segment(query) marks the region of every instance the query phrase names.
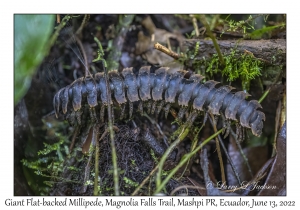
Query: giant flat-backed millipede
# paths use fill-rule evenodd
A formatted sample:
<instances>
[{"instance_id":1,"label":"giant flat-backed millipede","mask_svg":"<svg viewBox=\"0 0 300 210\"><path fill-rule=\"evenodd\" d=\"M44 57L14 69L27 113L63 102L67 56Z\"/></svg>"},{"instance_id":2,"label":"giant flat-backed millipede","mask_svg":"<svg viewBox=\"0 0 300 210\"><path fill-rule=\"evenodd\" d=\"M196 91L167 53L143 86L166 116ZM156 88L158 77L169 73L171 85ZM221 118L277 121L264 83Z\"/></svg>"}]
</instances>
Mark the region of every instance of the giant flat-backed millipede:
<instances>
[{"instance_id":1,"label":"giant flat-backed millipede","mask_svg":"<svg viewBox=\"0 0 300 210\"><path fill-rule=\"evenodd\" d=\"M155 73L151 73L149 65L140 68L138 75L133 74L132 68L125 68L120 75L116 70L108 72L108 84L106 84L105 76L103 72L77 79L71 84L59 90L54 97L53 102L56 117L62 108L62 113L70 118L76 119L79 124L81 123L81 110L82 104L88 105L91 116L96 116L95 109L100 103L100 119L103 119L105 106L108 104L107 91L106 87L108 86L115 100L121 107L121 119L123 116L127 100L129 104L129 117L131 117L133 109L133 102L140 101L138 110L143 113L143 102L146 102L148 109L152 114L156 110L159 114L163 106L167 116L170 109L171 105L176 103L181 107L177 117L182 118L189 108L192 110L187 120L192 123L201 110L216 115L223 114L226 119L237 121L244 127L251 128L253 134L257 136L261 135L265 117L264 113L258 110L262 106L255 100L248 101L244 99L248 94L242 91L234 93L230 92L234 87L228 86L222 86L218 88L215 87L218 82L212 80L202 83L201 81L204 77L198 74L193 74L187 79L184 77L187 71L178 71L170 74L167 67L162 67L156 70Z\"/></svg>"}]
</instances>

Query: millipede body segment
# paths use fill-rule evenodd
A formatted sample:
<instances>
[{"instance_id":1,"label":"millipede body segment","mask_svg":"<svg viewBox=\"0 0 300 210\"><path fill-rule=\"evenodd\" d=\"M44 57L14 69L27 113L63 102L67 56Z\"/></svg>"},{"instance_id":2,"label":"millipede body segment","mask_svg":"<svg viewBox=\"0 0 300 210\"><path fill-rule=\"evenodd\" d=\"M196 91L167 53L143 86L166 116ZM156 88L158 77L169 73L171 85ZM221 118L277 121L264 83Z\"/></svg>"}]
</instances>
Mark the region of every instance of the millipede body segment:
<instances>
[{"instance_id":1,"label":"millipede body segment","mask_svg":"<svg viewBox=\"0 0 300 210\"><path fill-rule=\"evenodd\" d=\"M110 101L115 100L121 107L121 119L124 114L125 104L129 103L129 116L131 118L134 102L140 102L138 110L142 112L145 105L153 114L155 111L159 114L163 107L166 115L167 115L172 105L176 103L181 107L177 117L182 118L186 112L190 110L190 114L187 120L192 123L200 112L207 112L216 115L224 115L226 119L236 121L243 127L251 128L253 134L257 136L261 136L265 114L257 109L262 106L255 100L249 101L245 100L247 93L241 91L234 93L230 91L234 88L230 86L223 86L216 88L218 82L211 80L202 83L204 77L198 74L192 74L188 79L184 77L187 71L178 71L170 74L167 67L162 67L158 69L153 73L150 72L150 66L145 66L140 68L138 75L133 74L132 68L126 68L120 73L116 70L108 72L108 83L103 72L97 73L93 76L88 76L77 79L71 84L59 90L54 97L53 102L56 117L60 111L72 121L76 119L79 124L81 123L82 105L89 105L91 116L96 118L95 108L100 106L100 119L103 120L104 109ZM111 100L107 96L107 86L111 89Z\"/></svg>"}]
</instances>

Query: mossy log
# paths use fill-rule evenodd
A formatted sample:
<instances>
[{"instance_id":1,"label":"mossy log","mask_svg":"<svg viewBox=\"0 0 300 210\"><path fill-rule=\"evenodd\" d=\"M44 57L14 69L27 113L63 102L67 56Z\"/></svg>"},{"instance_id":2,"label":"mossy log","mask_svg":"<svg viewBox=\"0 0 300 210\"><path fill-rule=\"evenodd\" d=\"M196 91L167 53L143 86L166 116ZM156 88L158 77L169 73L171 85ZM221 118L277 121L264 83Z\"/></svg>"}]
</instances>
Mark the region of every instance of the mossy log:
<instances>
[{"instance_id":1,"label":"mossy log","mask_svg":"<svg viewBox=\"0 0 300 210\"><path fill-rule=\"evenodd\" d=\"M236 53L243 53L248 52L252 53L255 57L260 59L268 65L278 65L285 66L286 62L286 39L275 39L273 40L218 40L219 47L223 55L229 54L232 49L236 49ZM188 49L193 50L197 42L200 42L199 50L195 59L205 57L206 60L212 57L212 55L217 53L213 44L212 40L194 39L187 39L184 44Z\"/></svg>"}]
</instances>

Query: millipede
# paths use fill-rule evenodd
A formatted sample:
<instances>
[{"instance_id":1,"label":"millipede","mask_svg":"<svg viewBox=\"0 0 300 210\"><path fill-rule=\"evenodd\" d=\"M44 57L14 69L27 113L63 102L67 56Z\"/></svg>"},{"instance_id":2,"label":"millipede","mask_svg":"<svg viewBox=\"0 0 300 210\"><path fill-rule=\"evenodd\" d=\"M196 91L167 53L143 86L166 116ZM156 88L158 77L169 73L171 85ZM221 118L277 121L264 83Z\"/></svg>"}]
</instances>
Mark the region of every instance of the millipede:
<instances>
[{"instance_id":1,"label":"millipede","mask_svg":"<svg viewBox=\"0 0 300 210\"><path fill-rule=\"evenodd\" d=\"M231 120L246 128L250 128L252 132L256 137L262 135L263 122L265 119L265 114L261 111L262 107L257 100L246 100L248 94L243 91L231 92L234 88L228 85L219 86L217 81L211 80L205 81L204 76L183 70L172 72L170 68L166 67L161 67L153 72L150 71L150 66L144 66L139 69L138 74L133 74L133 68L126 68L120 73L116 70L109 71L107 75L109 80L105 80L105 73L101 72L76 79L73 83L59 90L55 95L53 100L53 104L56 117L61 113L67 118L70 124L81 124L81 118L84 111L88 110L93 121L104 121L105 108L109 103L120 108L120 120L128 115L128 119L132 117L135 102L139 103L137 107L138 112L143 113L145 108L152 114L156 113L159 114L163 109L167 118L167 116L172 106L179 105L178 119L182 120L186 115L186 122L192 124L201 112L212 114L213 116L223 115L226 120ZM108 99L107 86L111 94ZM127 105L129 112L125 113Z\"/></svg>"}]
</instances>

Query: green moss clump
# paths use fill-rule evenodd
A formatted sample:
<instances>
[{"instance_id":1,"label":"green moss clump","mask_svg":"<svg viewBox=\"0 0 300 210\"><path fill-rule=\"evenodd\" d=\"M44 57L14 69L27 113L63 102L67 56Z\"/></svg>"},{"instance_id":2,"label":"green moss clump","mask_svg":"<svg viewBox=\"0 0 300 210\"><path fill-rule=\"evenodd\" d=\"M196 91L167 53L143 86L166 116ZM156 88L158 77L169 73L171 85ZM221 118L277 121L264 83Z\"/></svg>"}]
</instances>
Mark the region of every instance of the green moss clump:
<instances>
[{"instance_id":1,"label":"green moss clump","mask_svg":"<svg viewBox=\"0 0 300 210\"><path fill-rule=\"evenodd\" d=\"M44 125L41 127L46 130L49 135L45 138L48 143L44 142L44 148L36 152L34 156L26 159L22 159L21 162L23 166L23 170L28 184L36 196L37 195L49 195L49 192L54 183L58 180L60 181L67 182L72 180L66 180L58 175L63 171L63 164L67 156L70 156L69 149L68 144L69 146L68 136L63 135L62 132L65 128L65 123L59 123L43 120ZM74 166L73 171L77 170Z\"/></svg>"},{"instance_id":2,"label":"green moss clump","mask_svg":"<svg viewBox=\"0 0 300 210\"><path fill-rule=\"evenodd\" d=\"M251 54L245 53L239 55L234 51L236 50L231 50L231 54L224 56L225 66L223 69L219 64L219 60L217 55L216 54L212 57L211 61L206 70L207 73L214 73L221 72L222 76L226 76L227 77L227 81L231 82L236 80L237 79L241 79L242 85L243 90L249 91L250 85L250 81L261 75L262 66L262 62L256 58Z\"/></svg>"},{"instance_id":3,"label":"green moss clump","mask_svg":"<svg viewBox=\"0 0 300 210\"><path fill-rule=\"evenodd\" d=\"M194 59L196 53L197 55L197 50L198 46L196 44L196 50L187 52L179 61L180 62L186 64L189 62L191 62L190 66L195 69L195 73L198 73L204 75L210 79L214 74L221 73L225 77L228 82L231 82L240 79L241 81L243 90L249 91L250 87L250 82L258 76L261 76L261 72L263 67L263 62L256 58L252 54L248 52L242 53L237 53L235 49L232 49L230 53L226 55L223 55L224 59L224 65L221 65L218 55L214 54L210 59L205 59L205 56L201 59Z\"/></svg>"}]
</instances>

